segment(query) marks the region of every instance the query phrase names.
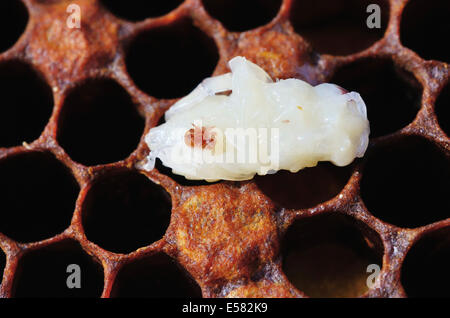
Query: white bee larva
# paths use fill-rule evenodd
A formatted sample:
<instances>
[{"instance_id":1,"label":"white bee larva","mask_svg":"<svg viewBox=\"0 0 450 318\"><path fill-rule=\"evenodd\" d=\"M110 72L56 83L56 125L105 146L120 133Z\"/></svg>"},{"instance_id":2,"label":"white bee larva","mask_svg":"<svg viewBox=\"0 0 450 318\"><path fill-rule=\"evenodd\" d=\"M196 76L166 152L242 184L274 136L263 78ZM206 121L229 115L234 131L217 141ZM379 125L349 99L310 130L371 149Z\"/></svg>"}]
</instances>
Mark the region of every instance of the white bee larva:
<instances>
[{"instance_id":1,"label":"white bee larva","mask_svg":"<svg viewBox=\"0 0 450 318\"><path fill-rule=\"evenodd\" d=\"M262 175L284 169L295 172L306 167L316 166L319 161L330 161L338 166L348 165L357 157L362 157L368 145L369 127L365 103L357 92L348 92L334 84L321 84L314 87L300 79L292 79L273 81L263 69L241 57L235 57L228 63L232 73L205 79L196 89L173 105L165 114L166 123L150 130L145 139L150 149L150 153L143 168L149 170L154 169L155 159L159 158L165 166L172 168L173 173L185 176L187 179L220 180L245 180L253 178L256 173Z\"/></svg>"}]
</instances>

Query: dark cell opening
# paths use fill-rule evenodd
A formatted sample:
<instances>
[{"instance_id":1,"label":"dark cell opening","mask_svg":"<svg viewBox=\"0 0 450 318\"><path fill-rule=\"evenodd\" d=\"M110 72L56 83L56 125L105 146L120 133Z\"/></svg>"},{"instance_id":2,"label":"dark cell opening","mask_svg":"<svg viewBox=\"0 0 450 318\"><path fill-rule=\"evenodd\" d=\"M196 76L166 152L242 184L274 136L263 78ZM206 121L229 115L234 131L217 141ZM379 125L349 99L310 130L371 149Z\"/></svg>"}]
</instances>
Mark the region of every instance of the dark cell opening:
<instances>
[{"instance_id":1,"label":"dark cell opening","mask_svg":"<svg viewBox=\"0 0 450 318\"><path fill-rule=\"evenodd\" d=\"M29 17L28 12L25 6L22 1L16 0L2 0L0 3L0 30L3 30L0 33L0 53L12 47L17 41L25 30L28 22Z\"/></svg>"},{"instance_id":2,"label":"dark cell opening","mask_svg":"<svg viewBox=\"0 0 450 318\"><path fill-rule=\"evenodd\" d=\"M52 155L48 153L35 152L12 156L0 161L0 200L2 207L0 214L0 232L12 238L21 242L37 241L48 238L64 231L70 224L79 190L79 187L69 170Z\"/></svg>"},{"instance_id":3,"label":"dark cell opening","mask_svg":"<svg viewBox=\"0 0 450 318\"><path fill-rule=\"evenodd\" d=\"M450 137L450 85L447 85L443 90L438 97L436 101L435 108L439 124L443 131Z\"/></svg>"},{"instance_id":4,"label":"dark cell opening","mask_svg":"<svg viewBox=\"0 0 450 318\"><path fill-rule=\"evenodd\" d=\"M0 147L6 147L17 146L21 144L25 141L30 142L38 138L44 129L51 115L53 107L53 99L52 90L42 77L27 64L17 61L8 61L0 64L0 94L2 101L0 108Z\"/></svg>"},{"instance_id":5,"label":"dark cell opening","mask_svg":"<svg viewBox=\"0 0 450 318\"><path fill-rule=\"evenodd\" d=\"M144 129L144 120L139 114L130 96L123 87L113 80L107 79L91 79L70 91L63 107L59 120L58 142L73 160L88 166L110 163L122 160L128 157L137 147Z\"/></svg>"},{"instance_id":6,"label":"dark cell opening","mask_svg":"<svg viewBox=\"0 0 450 318\"><path fill-rule=\"evenodd\" d=\"M94 183L87 196L83 208L83 226L88 239L109 251L120 253L128 253L145 246L149 245L162 238L170 222L171 202L169 194L161 187L153 183L146 176L134 171L120 171L122 172L111 173L102 177Z\"/></svg>"},{"instance_id":7,"label":"dark cell opening","mask_svg":"<svg viewBox=\"0 0 450 318\"><path fill-rule=\"evenodd\" d=\"M417 242L408 253L402 266L401 281L408 297L450 297L450 291L448 287L450 283L450 275L447 274L450 267L450 228L447 227L428 234Z\"/></svg>"},{"instance_id":8,"label":"dark cell opening","mask_svg":"<svg viewBox=\"0 0 450 318\"><path fill-rule=\"evenodd\" d=\"M101 0L101 3L110 11L115 15L121 18L132 21L138 21L143 20L150 17L156 17L164 15L168 13L178 7L184 0L179 0L141 1L128 1L106 0Z\"/></svg>"},{"instance_id":9,"label":"dark cell opening","mask_svg":"<svg viewBox=\"0 0 450 318\"><path fill-rule=\"evenodd\" d=\"M275 18L282 4L282 0L212 0L202 0L204 6L210 15L221 22L227 30L240 32L252 29L268 24L271 20Z\"/></svg>"},{"instance_id":10,"label":"dark cell opening","mask_svg":"<svg viewBox=\"0 0 450 318\"><path fill-rule=\"evenodd\" d=\"M188 94L205 78L212 75L219 58L217 48L213 40L193 25L191 19L185 19L166 26L152 29L137 36L129 48L126 60L128 72L138 87L146 93L157 98L177 98Z\"/></svg>"},{"instance_id":11,"label":"dark cell opening","mask_svg":"<svg viewBox=\"0 0 450 318\"><path fill-rule=\"evenodd\" d=\"M335 83L350 91L354 91L359 92L367 107L368 117L370 122L371 136L372 138L392 133L402 128L412 122L420 108L421 103L422 87L412 74L395 66L392 61L380 59L365 59L345 66L337 70L330 82Z\"/></svg>"},{"instance_id":12,"label":"dark cell opening","mask_svg":"<svg viewBox=\"0 0 450 318\"><path fill-rule=\"evenodd\" d=\"M283 240L283 270L291 283L310 297L359 297L368 290L367 279L370 274L366 271L370 264L375 264L382 268L383 247L378 235L364 225L348 217L338 215L328 214L295 221L288 230Z\"/></svg>"},{"instance_id":13,"label":"dark cell opening","mask_svg":"<svg viewBox=\"0 0 450 318\"><path fill-rule=\"evenodd\" d=\"M112 290L111 296L113 297L166 298L201 298L202 296L200 288L192 277L170 257L164 254L160 253L128 264L120 270Z\"/></svg>"},{"instance_id":14,"label":"dark cell opening","mask_svg":"<svg viewBox=\"0 0 450 318\"><path fill-rule=\"evenodd\" d=\"M94 261L91 256L85 253L79 244L74 241L65 241L26 253L19 262L18 270L15 276L13 291L13 297L30 297L35 298L58 297L100 297L103 289L103 271L101 265Z\"/></svg>"},{"instance_id":15,"label":"dark cell opening","mask_svg":"<svg viewBox=\"0 0 450 318\"><path fill-rule=\"evenodd\" d=\"M368 157L368 161L363 173L361 188L361 194L364 202L371 213L382 220L401 227L412 228L429 224L450 217L450 200L450 160L433 145L428 141L420 137L407 137L380 148Z\"/></svg>"},{"instance_id":16,"label":"dark cell opening","mask_svg":"<svg viewBox=\"0 0 450 318\"><path fill-rule=\"evenodd\" d=\"M255 180L259 188L272 200L280 206L285 208L300 209L309 208L333 198L343 189L349 179L351 172L351 167L339 167L327 162L320 162L316 167L303 169L295 173L283 170L272 175L260 176L256 176Z\"/></svg>"},{"instance_id":17,"label":"dark cell opening","mask_svg":"<svg viewBox=\"0 0 450 318\"><path fill-rule=\"evenodd\" d=\"M294 0L291 15L291 22L296 32L308 40L318 52L335 55L343 55L355 53L364 50L383 37L389 18L389 6L388 1L382 0ZM380 9L380 28L369 28L367 22L368 18L372 23L372 18L369 18L374 11L367 12L367 7L372 4L378 5Z\"/></svg>"},{"instance_id":18,"label":"dark cell opening","mask_svg":"<svg viewBox=\"0 0 450 318\"><path fill-rule=\"evenodd\" d=\"M412 0L407 4L403 12L401 26L400 30L401 40L403 44L417 53L424 59L433 59L446 62L450 62L450 46L446 45L447 41L447 36L450 32L450 24L447 22L450 15L450 2L446 0L436 0L432 1L420 0Z\"/></svg>"},{"instance_id":19,"label":"dark cell opening","mask_svg":"<svg viewBox=\"0 0 450 318\"><path fill-rule=\"evenodd\" d=\"M3 277L4 270L6 265L6 256L3 251L4 250L0 249L0 285L1 285Z\"/></svg>"}]
</instances>

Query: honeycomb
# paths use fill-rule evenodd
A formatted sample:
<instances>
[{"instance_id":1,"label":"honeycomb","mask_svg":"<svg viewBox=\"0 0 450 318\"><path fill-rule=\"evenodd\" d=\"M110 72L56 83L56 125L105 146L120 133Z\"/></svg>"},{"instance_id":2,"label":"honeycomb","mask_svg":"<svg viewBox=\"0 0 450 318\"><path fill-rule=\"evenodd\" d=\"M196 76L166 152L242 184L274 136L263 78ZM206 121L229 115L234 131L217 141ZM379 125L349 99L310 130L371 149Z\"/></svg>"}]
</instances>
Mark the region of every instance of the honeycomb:
<instances>
[{"instance_id":1,"label":"honeycomb","mask_svg":"<svg viewBox=\"0 0 450 318\"><path fill-rule=\"evenodd\" d=\"M450 247L450 108L448 24L450 5L447 0L313 0L184 0L156 1L58 0L1 0L0 5L0 274L0 297L411 297L448 296ZM301 78L313 84L331 82L361 93L367 105L372 134L367 156L342 169L326 163L293 174L283 171L244 182L197 182L175 175L160 163L149 173L137 168L149 151L143 138L150 128L163 122L164 112L179 98L192 90L203 78L227 72L227 60L241 54L265 69L274 78ZM381 7L381 28L368 29L366 7L373 2ZM82 288L69 289L66 285L68 264L80 265ZM80 28L69 27L73 12L73 3L81 8ZM369 266L375 264L381 269L369 289Z\"/></svg>"}]
</instances>

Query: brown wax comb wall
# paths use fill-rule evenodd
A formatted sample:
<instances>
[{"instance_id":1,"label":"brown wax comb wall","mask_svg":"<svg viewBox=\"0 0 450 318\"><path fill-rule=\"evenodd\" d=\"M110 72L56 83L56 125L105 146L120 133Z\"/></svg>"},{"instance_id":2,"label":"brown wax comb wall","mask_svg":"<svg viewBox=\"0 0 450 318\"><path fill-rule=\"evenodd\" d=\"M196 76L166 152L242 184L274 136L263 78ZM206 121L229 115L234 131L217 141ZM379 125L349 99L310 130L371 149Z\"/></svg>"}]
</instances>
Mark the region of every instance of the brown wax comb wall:
<instances>
[{"instance_id":1,"label":"brown wax comb wall","mask_svg":"<svg viewBox=\"0 0 450 318\"><path fill-rule=\"evenodd\" d=\"M1 0L0 5L0 259L1 297L79 296L84 297L321 297L387 297L450 296L450 199L450 138L449 29L450 3L446 0L313 0L208 0L136 1L81 0ZM342 169L326 163L295 173L282 172L244 182L218 182L210 184L185 180L160 164L148 174L135 167L149 152L143 138L150 128L162 122L164 113L176 100L190 92L203 78L227 72L227 60L241 54L264 68L275 78L299 77L311 83L332 82L361 93L366 102L372 131L370 145L365 157ZM70 289L66 287L67 265L76 264L81 268L82 289ZM368 29L366 7L373 2L381 7L381 29ZM68 5L77 4L81 9L81 29L67 27ZM382 270L371 289L367 287L368 265L377 264Z\"/></svg>"}]
</instances>

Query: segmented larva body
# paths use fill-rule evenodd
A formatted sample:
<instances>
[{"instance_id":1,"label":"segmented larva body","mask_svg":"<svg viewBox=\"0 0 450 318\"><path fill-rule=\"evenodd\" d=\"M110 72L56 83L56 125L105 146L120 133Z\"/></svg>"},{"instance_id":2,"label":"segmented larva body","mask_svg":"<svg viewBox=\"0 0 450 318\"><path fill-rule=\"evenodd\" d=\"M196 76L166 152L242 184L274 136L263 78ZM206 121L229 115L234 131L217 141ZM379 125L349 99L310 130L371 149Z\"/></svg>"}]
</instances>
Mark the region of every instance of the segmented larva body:
<instances>
[{"instance_id":1,"label":"segmented larva body","mask_svg":"<svg viewBox=\"0 0 450 318\"><path fill-rule=\"evenodd\" d=\"M334 84L321 84L314 87L300 79L292 79L273 81L263 69L242 57L236 57L229 61L231 72L220 76L205 79L196 89L173 105L165 114L166 123L150 130L145 139L151 151L143 168L149 170L154 169L155 159L159 158L165 166L172 168L173 173L182 175L189 179L206 180L244 180L253 178L256 173L262 175L282 169L296 172L303 168L315 166L320 161L329 161L339 166L349 165L356 157L362 157L368 145L369 127L365 103L357 92L348 92Z\"/></svg>"}]
</instances>

